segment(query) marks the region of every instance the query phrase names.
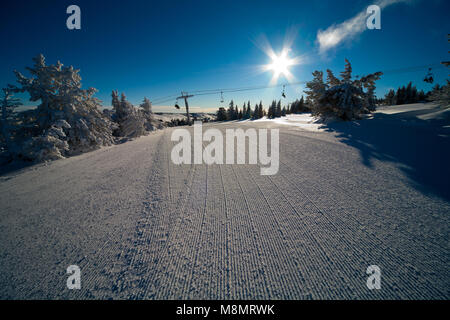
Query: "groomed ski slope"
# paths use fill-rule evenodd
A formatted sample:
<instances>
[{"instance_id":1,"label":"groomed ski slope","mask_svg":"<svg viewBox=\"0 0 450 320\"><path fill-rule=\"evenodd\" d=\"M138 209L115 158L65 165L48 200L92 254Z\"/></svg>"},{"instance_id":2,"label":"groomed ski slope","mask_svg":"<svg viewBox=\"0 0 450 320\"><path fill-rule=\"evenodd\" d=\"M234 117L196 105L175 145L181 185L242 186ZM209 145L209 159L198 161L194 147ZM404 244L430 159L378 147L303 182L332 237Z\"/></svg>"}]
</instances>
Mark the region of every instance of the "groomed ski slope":
<instances>
[{"instance_id":1,"label":"groomed ski slope","mask_svg":"<svg viewBox=\"0 0 450 320\"><path fill-rule=\"evenodd\" d=\"M390 112L394 107L382 109L370 119L346 123L335 123L313 131L272 121L213 123L208 125L223 131L227 128L278 128L280 132L280 169L276 176L261 176L258 165L175 165L170 161L172 127L124 144L0 176L0 298L5 299L426 299L449 299L449 217L450 211L448 114L431 105L413 105L400 112ZM67 290L66 267L75 264L81 268L81 290ZM366 285L368 265L378 265L381 269L382 286L380 290L369 290Z\"/></svg>"}]
</instances>

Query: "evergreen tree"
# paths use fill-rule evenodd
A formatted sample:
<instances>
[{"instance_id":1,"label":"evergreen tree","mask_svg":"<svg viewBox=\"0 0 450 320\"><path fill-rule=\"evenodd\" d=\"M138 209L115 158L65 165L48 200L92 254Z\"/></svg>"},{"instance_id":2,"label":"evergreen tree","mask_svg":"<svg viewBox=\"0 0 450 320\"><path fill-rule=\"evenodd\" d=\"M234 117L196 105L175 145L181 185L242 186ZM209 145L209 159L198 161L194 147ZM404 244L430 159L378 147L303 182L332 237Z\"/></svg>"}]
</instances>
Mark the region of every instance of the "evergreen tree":
<instances>
[{"instance_id":1,"label":"evergreen tree","mask_svg":"<svg viewBox=\"0 0 450 320\"><path fill-rule=\"evenodd\" d=\"M0 133L2 142L5 146L9 157L13 151L14 145L13 147L11 128L10 129L9 119L13 113L14 109L22 105L20 99L14 98L12 91L7 88L2 89L3 93L1 100L1 119L0 123L1 129Z\"/></svg>"},{"instance_id":2,"label":"evergreen tree","mask_svg":"<svg viewBox=\"0 0 450 320\"><path fill-rule=\"evenodd\" d=\"M327 89L327 85L324 83L323 78L323 72L319 71L315 71L311 74L313 75L313 80L307 83L306 86L307 90L305 92L307 96L307 98L310 102L312 107L316 109L320 108L320 102L324 95Z\"/></svg>"},{"instance_id":3,"label":"evergreen tree","mask_svg":"<svg viewBox=\"0 0 450 320\"><path fill-rule=\"evenodd\" d=\"M306 112L307 110L304 100L303 94L298 104L298 112Z\"/></svg>"},{"instance_id":4,"label":"evergreen tree","mask_svg":"<svg viewBox=\"0 0 450 320\"><path fill-rule=\"evenodd\" d=\"M234 101L232 100L231 99L228 110L227 113L228 111L228 117L227 115L228 120L236 120L236 112L234 106Z\"/></svg>"},{"instance_id":5,"label":"evergreen tree","mask_svg":"<svg viewBox=\"0 0 450 320\"><path fill-rule=\"evenodd\" d=\"M377 99L376 100L375 91L376 87L375 82L380 79L380 78L382 74L381 72L375 72L377 73L370 74L361 78L361 82L363 87L367 89L367 91L364 97L364 100L365 106L369 112L371 112L375 111Z\"/></svg>"},{"instance_id":6,"label":"evergreen tree","mask_svg":"<svg viewBox=\"0 0 450 320\"><path fill-rule=\"evenodd\" d=\"M388 93L385 96L385 104L389 106L392 105L394 105L396 103L395 98L396 95L394 90L392 89L390 89Z\"/></svg>"},{"instance_id":7,"label":"evergreen tree","mask_svg":"<svg viewBox=\"0 0 450 320\"><path fill-rule=\"evenodd\" d=\"M346 83L350 83L352 75L352 69L351 64L346 58L345 60L346 64L345 66L345 70L340 74L343 82Z\"/></svg>"},{"instance_id":8,"label":"evergreen tree","mask_svg":"<svg viewBox=\"0 0 450 320\"><path fill-rule=\"evenodd\" d=\"M245 119L250 119L252 116L252 111L250 105L250 100L247 105L246 112L244 118Z\"/></svg>"},{"instance_id":9,"label":"evergreen tree","mask_svg":"<svg viewBox=\"0 0 450 320\"><path fill-rule=\"evenodd\" d=\"M425 102L426 98L426 96L423 90L421 90L418 92L418 96L417 98L418 102Z\"/></svg>"},{"instance_id":10,"label":"evergreen tree","mask_svg":"<svg viewBox=\"0 0 450 320\"><path fill-rule=\"evenodd\" d=\"M133 138L138 137L144 134L146 130L145 120L146 120L132 104L128 102L124 93L122 93L119 103L117 105L113 105L116 104L117 91L113 91L112 96L113 107L115 112L115 116L113 119L118 123L118 128L114 132L115 135L120 137Z\"/></svg>"},{"instance_id":11,"label":"evergreen tree","mask_svg":"<svg viewBox=\"0 0 450 320\"><path fill-rule=\"evenodd\" d=\"M216 116L217 114L217 121L226 121L227 119L227 111L224 109L226 108L220 107L219 110L218 109Z\"/></svg>"},{"instance_id":12,"label":"evergreen tree","mask_svg":"<svg viewBox=\"0 0 450 320\"><path fill-rule=\"evenodd\" d=\"M281 117L282 113L281 105L281 101L280 99L276 105L275 112L275 117Z\"/></svg>"},{"instance_id":13,"label":"evergreen tree","mask_svg":"<svg viewBox=\"0 0 450 320\"><path fill-rule=\"evenodd\" d=\"M259 107L257 103L254 108L254 113L253 111L252 119L255 120L259 118Z\"/></svg>"},{"instance_id":14,"label":"evergreen tree","mask_svg":"<svg viewBox=\"0 0 450 320\"><path fill-rule=\"evenodd\" d=\"M448 79L446 85L442 86L437 85L433 87L433 89L430 93L428 99L429 100L434 102L440 104L441 107L446 108L450 106L450 82Z\"/></svg>"},{"instance_id":15,"label":"evergreen tree","mask_svg":"<svg viewBox=\"0 0 450 320\"><path fill-rule=\"evenodd\" d=\"M152 111L152 106L150 100L148 98L144 97L143 103L139 106L144 110L145 113L150 115L150 114L154 113Z\"/></svg>"},{"instance_id":16,"label":"evergreen tree","mask_svg":"<svg viewBox=\"0 0 450 320\"><path fill-rule=\"evenodd\" d=\"M152 122L153 117L152 106L150 100L145 97L142 104L140 106L142 109L142 116L144 119L144 126L147 131L150 131L154 129Z\"/></svg>"},{"instance_id":17,"label":"evergreen tree","mask_svg":"<svg viewBox=\"0 0 450 320\"><path fill-rule=\"evenodd\" d=\"M327 69L327 83L329 87L336 86L336 85L340 85L340 80L334 76L333 72L329 69Z\"/></svg>"},{"instance_id":18,"label":"evergreen tree","mask_svg":"<svg viewBox=\"0 0 450 320\"><path fill-rule=\"evenodd\" d=\"M37 108L27 113L27 128L17 128L17 139L18 147L15 156L34 161L52 160L76 153L88 151L104 145L109 145L113 143L112 129L114 126L110 121L100 110L100 101L92 96L97 92L95 88L82 89L80 72L72 67L65 67L59 61L54 65L47 65L43 54L33 58L34 66L27 68L32 77L27 77L15 70L16 77L20 87L11 85L7 87L13 92L28 92L31 101L41 101Z\"/></svg>"}]
</instances>

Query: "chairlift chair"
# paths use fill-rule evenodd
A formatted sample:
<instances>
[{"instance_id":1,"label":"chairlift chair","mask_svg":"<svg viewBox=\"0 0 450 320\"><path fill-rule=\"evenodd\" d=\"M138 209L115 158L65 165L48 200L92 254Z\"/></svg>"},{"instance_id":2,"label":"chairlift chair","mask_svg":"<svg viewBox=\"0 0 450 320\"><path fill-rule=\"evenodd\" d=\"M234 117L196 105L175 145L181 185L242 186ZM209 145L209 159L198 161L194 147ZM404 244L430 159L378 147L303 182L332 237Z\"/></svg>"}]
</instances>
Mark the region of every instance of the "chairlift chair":
<instances>
[{"instance_id":1,"label":"chairlift chair","mask_svg":"<svg viewBox=\"0 0 450 320\"><path fill-rule=\"evenodd\" d=\"M285 89L285 85L283 85L282 96L284 98L286 98Z\"/></svg>"},{"instance_id":2,"label":"chairlift chair","mask_svg":"<svg viewBox=\"0 0 450 320\"><path fill-rule=\"evenodd\" d=\"M431 84L435 81L434 80L433 75L431 71L432 71L432 68L430 68L429 67L428 72L423 81Z\"/></svg>"}]
</instances>

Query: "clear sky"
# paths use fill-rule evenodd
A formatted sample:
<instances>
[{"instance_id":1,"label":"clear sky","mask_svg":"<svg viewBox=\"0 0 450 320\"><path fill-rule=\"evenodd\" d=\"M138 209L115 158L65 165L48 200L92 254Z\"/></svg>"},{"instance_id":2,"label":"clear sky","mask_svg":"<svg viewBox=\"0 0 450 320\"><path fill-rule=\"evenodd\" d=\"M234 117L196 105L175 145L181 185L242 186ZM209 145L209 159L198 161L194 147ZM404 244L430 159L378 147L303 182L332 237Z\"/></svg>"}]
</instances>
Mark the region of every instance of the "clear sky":
<instances>
[{"instance_id":1,"label":"clear sky","mask_svg":"<svg viewBox=\"0 0 450 320\"><path fill-rule=\"evenodd\" d=\"M450 31L450 0L381 0L363 0L267 1L263 0L153 1L122 0L68 1L19 0L3 2L0 14L0 36L2 40L0 72L0 86L15 82L14 69L25 72L25 67L32 64L31 57L43 52L49 64L59 60L64 64L80 69L84 87L93 86L99 90L96 96L106 105L110 105L110 92L114 89L124 92L132 103L139 104L145 95L152 100L184 91L269 85L274 72L263 72L261 66L270 64L271 60L262 49L268 42L276 54L280 54L287 38L291 40L289 58L301 57L300 64L291 66L290 71L297 81L310 80L312 70L330 68L337 74L343 69L345 57L352 62L354 73L359 74L432 64L450 59L447 35ZM381 96L390 88L395 88L410 81L427 91L432 86L423 82L426 70L422 69L415 72L386 74L378 83L377 95ZM224 94L225 102L234 99L240 107L244 101L251 100L252 106L261 99L266 104L273 99L281 99L281 87L261 90ZM381 4L381 30L359 30L358 26L348 23L370 5L376 3ZM221 95L193 97L190 102L194 111L219 108ZM68 30L66 26L66 7L76 3L81 9L81 30ZM300 97L304 88L300 85L286 87L286 103ZM442 84L448 76L448 68L433 69L436 81ZM326 46L318 40L318 31L333 38L326 43L337 45ZM174 100L163 103L172 112ZM289 81L284 76L279 77L278 85Z\"/></svg>"}]
</instances>

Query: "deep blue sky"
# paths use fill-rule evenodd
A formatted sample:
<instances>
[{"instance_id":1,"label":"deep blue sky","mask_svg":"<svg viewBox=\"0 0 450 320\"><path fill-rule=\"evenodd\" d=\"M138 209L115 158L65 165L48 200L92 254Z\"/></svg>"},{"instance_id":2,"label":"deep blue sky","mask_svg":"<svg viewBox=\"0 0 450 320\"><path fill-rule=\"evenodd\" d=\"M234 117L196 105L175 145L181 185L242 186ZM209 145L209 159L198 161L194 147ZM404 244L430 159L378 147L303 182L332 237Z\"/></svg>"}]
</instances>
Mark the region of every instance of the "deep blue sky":
<instances>
[{"instance_id":1,"label":"deep blue sky","mask_svg":"<svg viewBox=\"0 0 450 320\"><path fill-rule=\"evenodd\" d=\"M450 31L450 0L419 0L391 5L381 11L382 30L367 30L352 40L336 47L324 55L318 54L317 32L351 18L377 1L356 0L352 1L283 1L246 0L234 1L138 1L134 0L122 1L42 1L28 0L3 3L0 13L1 61L0 86L15 82L13 70L25 71L25 66L32 65L31 58L39 53L44 53L48 63L62 62L80 69L84 87L92 86L100 90L96 96L102 100L104 105L110 105L110 94L113 89L124 91L131 102L137 104L146 96L153 99L183 91L262 85L270 83L271 73L257 73L258 66L269 63L270 59L256 46L264 35L277 53L282 49L287 30L297 30L298 34L292 46L291 56L306 55L306 63L290 69L298 81L309 80L313 70L330 68L337 73L343 69L345 57L351 60L355 74L430 64L450 59L447 35ZM426 69L418 72L386 75L379 81L377 94L382 95L390 88L395 88L411 80L420 88L428 89L432 87L422 82ZM266 103L273 99L279 99L282 91L278 88L224 95L226 100L234 99L240 105L249 98L253 104L261 99ZM66 28L66 7L71 4L80 5L82 15L82 29L73 31ZM217 108L220 104L220 96L199 96L191 100L192 107ZM302 86L287 87L288 102L301 95ZM435 76L442 85L450 72L443 68L435 71ZM172 107L173 100L164 104ZM286 82L281 78L278 83Z\"/></svg>"}]
</instances>

